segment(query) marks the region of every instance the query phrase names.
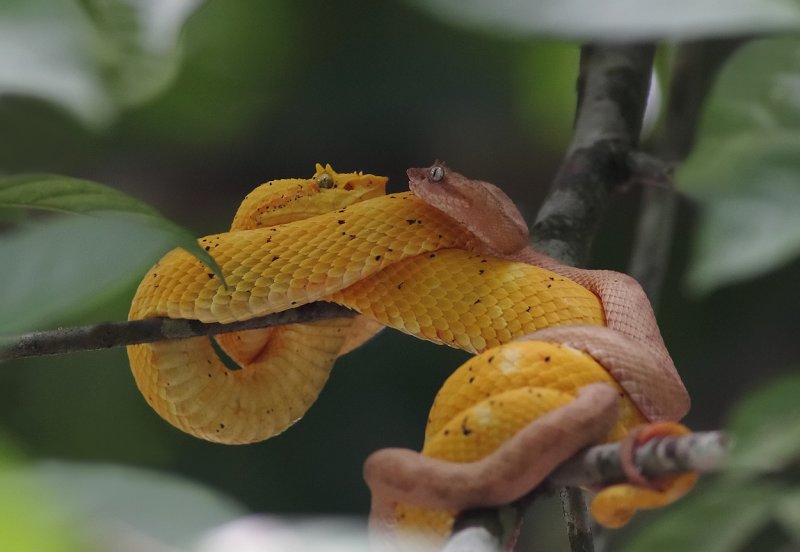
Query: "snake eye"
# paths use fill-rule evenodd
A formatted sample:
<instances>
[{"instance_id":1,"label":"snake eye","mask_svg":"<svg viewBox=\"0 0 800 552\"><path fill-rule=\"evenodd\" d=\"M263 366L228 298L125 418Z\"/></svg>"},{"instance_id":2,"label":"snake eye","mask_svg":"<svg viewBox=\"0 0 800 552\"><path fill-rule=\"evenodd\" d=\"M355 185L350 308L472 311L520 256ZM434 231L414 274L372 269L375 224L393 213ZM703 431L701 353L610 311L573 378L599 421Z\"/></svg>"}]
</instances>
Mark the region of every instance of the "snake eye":
<instances>
[{"instance_id":1,"label":"snake eye","mask_svg":"<svg viewBox=\"0 0 800 552\"><path fill-rule=\"evenodd\" d=\"M329 174L324 172L319 175L315 178L320 188L328 189L334 187L334 182L333 177Z\"/></svg>"},{"instance_id":2,"label":"snake eye","mask_svg":"<svg viewBox=\"0 0 800 552\"><path fill-rule=\"evenodd\" d=\"M443 166L435 165L430 168L429 173L429 177L431 181L436 182L441 181L444 177L445 172Z\"/></svg>"}]
</instances>

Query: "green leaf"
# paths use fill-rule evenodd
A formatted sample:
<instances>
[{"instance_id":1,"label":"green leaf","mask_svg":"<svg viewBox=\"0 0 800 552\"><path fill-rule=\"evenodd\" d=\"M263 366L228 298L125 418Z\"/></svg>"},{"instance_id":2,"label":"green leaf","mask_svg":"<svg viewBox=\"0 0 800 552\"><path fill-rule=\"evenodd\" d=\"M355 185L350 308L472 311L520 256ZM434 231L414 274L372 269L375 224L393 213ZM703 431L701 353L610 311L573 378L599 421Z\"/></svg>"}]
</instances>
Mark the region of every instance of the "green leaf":
<instances>
[{"instance_id":1,"label":"green leaf","mask_svg":"<svg viewBox=\"0 0 800 552\"><path fill-rule=\"evenodd\" d=\"M600 2L589 0L541 0L534 2L503 0L488 2L481 0L412 0L413 4L420 7L445 21L504 35L551 37L583 40L627 40L682 39L725 35L758 34L800 30L800 3L789 0L674 0L667 2L660 0L607 0Z\"/></svg>"},{"instance_id":2,"label":"green leaf","mask_svg":"<svg viewBox=\"0 0 800 552\"><path fill-rule=\"evenodd\" d=\"M718 480L712 485L697 490L662 513L622 547L622 552L732 552L740 550L772 519L774 504L785 492L780 486L761 482L740 482L734 485L724 480Z\"/></svg>"},{"instance_id":3,"label":"green leaf","mask_svg":"<svg viewBox=\"0 0 800 552\"><path fill-rule=\"evenodd\" d=\"M60 105L88 126L99 127L110 123L120 109L142 103L157 94L171 83L178 70L181 58L179 39L183 24L201 0L173 0L169 2L126 0L6 0L0 4L0 92L29 95Z\"/></svg>"},{"instance_id":4,"label":"green leaf","mask_svg":"<svg viewBox=\"0 0 800 552\"><path fill-rule=\"evenodd\" d=\"M800 390L800 375L790 374L771 382L749 395L737 405L731 416L729 427L735 437L735 446L728 463L730 469L753 471L754 474L775 472L800 459Z\"/></svg>"},{"instance_id":5,"label":"green leaf","mask_svg":"<svg viewBox=\"0 0 800 552\"><path fill-rule=\"evenodd\" d=\"M172 237L153 228L131 220L81 217L55 217L35 224L29 223L3 234L0 245L0 334L11 334L44 327L103 300L123 286L127 288L172 245Z\"/></svg>"},{"instance_id":6,"label":"green leaf","mask_svg":"<svg viewBox=\"0 0 800 552\"><path fill-rule=\"evenodd\" d=\"M27 174L0 178L0 207L31 208L43 209L74 213L91 214L101 212L134 213L158 217L157 211L148 205L112 188L93 182L56 175L38 174Z\"/></svg>"},{"instance_id":7,"label":"green leaf","mask_svg":"<svg viewBox=\"0 0 800 552\"><path fill-rule=\"evenodd\" d=\"M0 93L12 93L33 96L56 104L66 109L87 125L94 126L106 124L112 119L114 108L97 74L99 68L91 53L98 45L94 40L94 31L75 2L48 2L44 0L23 1L17 0L0 3Z\"/></svg>"},{"instance_id":8,"label":"green leaf","mask_svg":"<svg viewBox=\"0 0 800 552\"><path fill-rule=\"evenodd\" d=\"M800 220L796 215L800 207L800 101L800 39L783 39L756 42L742 48L725 67L711 95L700 127L697 145L691 156L675 175L678 185L701 204L702 209L687 280L694 292L708 292L718 287L758 276L786 264L800 254Z\"/></svg>"},{"instance_id":9,"label":"green leaf","mask_svg":"<svg viewBox=\"0 0 800 552\"><path fill-rule=\"evenodd\" d=\"M0 179L0 208L30 208L52 210L70 213L123 217L157 231L163 235L163 242L170 246L182 247L209 267L224 284L224 279L221 269L210 255L199 244L191 232L161 216L156 210L146 204L112 188L95 182L54 175L19 175Z\"/></svg>"},{"instance_id":10,"label":"green leaf","mask_svg":"<svg viewBox=\"0 0 800 552\"><path fill-rule=\"evenodd\" d=\"M119 465L48 461L35 464L30 471L30 476L45 485L52 494L69 505L69 515L79 524L106 531L115 527L127 527L166 546L184 549L202 533L211 528L246 515L246 510L230 498L199 484L174 475Z\"/></svg>"},{"instance_id":11,"label":"green leaf","mask_svg":"<svg viewBox=\"0 0 800 552\"><path fill-rule=\"evenodd\" d=\"M119 106L125 107L138 105L152 98L172 83L180 66L181 54L179 39L183 25L203 0L173 0L166 2L155 0L78 0L103 43L94 53L101 63L101 70L109 93Z\"/></svg>"}]
</instances>

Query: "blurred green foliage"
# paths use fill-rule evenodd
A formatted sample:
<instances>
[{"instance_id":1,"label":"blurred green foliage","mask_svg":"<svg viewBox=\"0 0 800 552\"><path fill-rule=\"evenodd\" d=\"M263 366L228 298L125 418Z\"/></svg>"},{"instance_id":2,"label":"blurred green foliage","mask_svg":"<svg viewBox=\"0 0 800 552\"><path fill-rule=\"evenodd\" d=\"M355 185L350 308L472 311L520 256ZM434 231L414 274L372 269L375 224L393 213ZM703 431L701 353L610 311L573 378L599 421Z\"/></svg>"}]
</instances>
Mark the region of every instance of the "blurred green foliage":
<instances>
[{"instance_id":1,"label":"blurred green foliage","mask_svg":"<svg viewBox=\"0 0 800 552\"><path fill-rule=\"evenodd\" d=\"M771 0L664 2L645 1L509 3L453 2L449 0L326 3L309 0L73 0L0 0L0 167L4 173L49 172L102 182L147 203L198 234L224 230L244 193L265 179L312 174L315 161L390 175L394 191L404 186L404 170L442 157L462 172L501 184L531 218L543 197L567 143L574 107L578 49L569 39L669 38L798 29L800 3ZM360 474L362 459L380 446L420 446L427 408L442 381L467 355L387 332L340 360L320 400L295 428L270 441L245 447L225 447L196 440L169 427L145 406L129 374L124 350L12 362L0 369L0 427L25 455L0 464L0 550L71 550L84 543L79 519L101 511L159 543L184 547L204 529L250 511L284 514L366 514L369 499ZM677 176L683 190L693 198L681 204L675 252L660 316L665 337L695 400L688 424L697 429L718 428L739 395L797 362L797 247L798 114L799 96L796 40L762 41L748 45L728 64L709 102L696 152ZM176 236L92 219L46 217L4 209L0 214L0 317L6 330L124 319L137 279ZM741 453L757 467L749 478L723 478L668 510L641 517L625 550L769 550L799 536L800 499L789 467L797 457L795 380L781 380L741 406L730 425L741 434ZM636 207L636 192L616 201L595 247L597 266L624 268ZM66 493L74 508L20 487L22 479L48 493ZM707 295L687 298L680 277L691 262L690 284ZM543 517L540 542L552 542L553 520ZM163 520L175 521L174 533L165 532ZM562 42L537 42L541 36L558 37ZM690 258L692 231L700 236ZM780 472L779 485L763 473Z\"/></svg>"},{"instance_id":2,"label":"blurred green foliage","mask_svg":"<svg viewBox=\"0 0 800 552\"><path fill-rule=\"evenodd\" d=\"M173 79L180 65L179 36L186 19L199 4L201 0L176 0L167 3L130 0L87 0L60 2L45 0L4 0L0 5L0 49L3 53L0 64L0 91L25 94L52 102L68 110L83 123L96 128L106 126L124 109L146 101L163 90Z\"/></svg>"},{"instance_id":3,"label":"blurred green foliage","mask_svg":"<svg viewBox=\"0 0 800 552\"><path fill-rule=\"evenodd\" d=\"M87 543L79 534L81 530L79 526L71 525L62 514L66 511L66 504L56 502L51 491L45 483L36 478L27 477L23 474L26 469L20 456L4 437L0 440L0 550L35 550L43 552L77 552L85 549Z\"/></svg>"},{"instance_id":4,"label":"blurred green foliage","mask_svg":"<svg viewBox=\"0 0 800 552\"><path fill-rule=\"evenodd\" d=\"M800 219L796 216L800 205L800 188L797 184L800 167L800 42L794 39L776 39L756 42L742 47L729 62L720 76L708 103L697 146L690 158L678 171L678 184L705 206L697 230L696 246L689 278L692 289L706 292L719 286L767 273L797 257L800 252Z\"/></svg>"}]
</instances>

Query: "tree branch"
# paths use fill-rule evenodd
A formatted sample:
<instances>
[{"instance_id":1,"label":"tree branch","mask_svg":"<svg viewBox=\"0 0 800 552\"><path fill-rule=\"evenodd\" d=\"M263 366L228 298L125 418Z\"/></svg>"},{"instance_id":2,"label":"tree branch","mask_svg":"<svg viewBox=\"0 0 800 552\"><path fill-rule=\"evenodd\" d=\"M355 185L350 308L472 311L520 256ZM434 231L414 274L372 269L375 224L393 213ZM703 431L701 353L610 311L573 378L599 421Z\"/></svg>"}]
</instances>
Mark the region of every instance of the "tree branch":
<instances>
[{"instance_id":1,"label":"tree branch","mask_svg":"<svg viewBox=\"0 0 800 552\"><path fill-rule=\"evenodd\" d=\"M316 302L293 309L265 316L228 324L214 323L204 323L196 320L161 318L155 318L122 322L107 322L94 325L33 332L19 336L0 338L0 362L13 359L116 347L172 339L179 339L319 320L355 316L356 312L336 304L323 302Z\"/></svg>"},{"instance_id":2,"label":"tree branch","mask_svg":"<svg viewBox=\"0 0 800 552\"><path fill-rule=\"evenodd\" d=\"M534 230L537 247L550 254L576 264L583 264L587 259L591 242L611 193L630 182L644 184L643 206L636 234L629 272L639 281L653 302L657 301L666 271L676 208L676 200L672 185L672 169L675 163L684 159L691 150L699 123L703 103L721 66L742 40L723 39L688 43L679 47L675 58L663 132L657 147L658 159L638 152L637 144L645 109L653 50L648 47L622 47L606 55L604 61L595 61L599 67L621 67L616 75L631 78L627 97L613 86L625 83L609 79L609 87L598 86L599 90L608 92L605 96L592 96L595 100L589 108L584 100L588 91L580 93L575 135L568 157L561 169L550 197L558 200L540 211ZM585 505L578 489L562 491L562 499L572 551L593 550ZM596 59L597 51L583 49L581 62L582 74L586 63ZM606 156L602 163L593 164L594 154L602 156L605 150ZM581 208L580 199L598 203ZM591 131L592 124L602 125L603 131ZM583 484L566 478L562 484ZM582 116L584 109L593 109L594 114ZM562 236L572 237L575 241L569 242Z\"/></svg>"},{"instance_id":3,"label":"tree branch","mask_svg":"<svg viewBox=\"0 0 800 552\"><path fill-rule=\"evenodd\" d=\"M650 85L654 45L586 45L582 47L578 83L578 101L572 142L545 201L540 209L532 229L532 242L537 249L567 264L578 266L585 265L588 260L592 242L606 210L611 194L627 185L631 178L631 160L636 152ZM590 552L593 548L589 517L581 490L567 486L562 493L562 503L572 551ZM498 527L498 510L462 513L458 520L468 515L472 520L470 527L480 524L489 532ZM518 524L532 500L522 500L516 510Z\"/></svg>"},{"instance_id":4,"label":"tree branch","mask_svg":"<svg viewBox=\"0 0 800 552\"><path fill-rule=\"evenodd\" d=\"M573 139L548 196L541 208L532 229L533 242L537 249L567 264L582 266L588 261L591 245L607 207L610 194L628 184L631 174L629 159L637 145L648 94L654 49L653 45L635 45L617 46L590 45L582 47L578 87L578 102Z\"/></svg>"},{"instance_id":5,"label":"tree branch","mask_svg":"<svg viewBox=\"0 0 800 552\"><path fill-rule=\"evenodd\" d=\"M639 280L652 300L658 295L666 269L675 209L675 201L672 186L672 167L689 153L694 140L704 98L710 90L720 66L742 41L725 39L687 43L679 48L676 56L663 133L658 149L661 159L644 155L637 148L648 95L654 49L653 45L587 45L582 48L578 89L578 101L573 139L547 199L540 209L532 231L533 241L537 249L568 264L580 266L587 262L593 240L608 204L611 194L632 182L645 183L645 201L631 263L631 274ZM568 486L560 493L572 551L591 551L593 547L588 515L581 492L572 486L586 484L592 481L574 481L570 477L554 480ZM496 512L482 511L485 527L496 527Z\"/></svg>"},{"instance_id":6,"label":"tree branch","mask_svg":"<svg viewBox=\"0 0 800 552\"><path fill-rule=\"evenodd\" d=\"M567 264L582 266L588 261L591 246L612 193L626 185L631 177L630 158L637 147L649 90L654 52L654 45L587 45L582 48L578 86L578 102L573 140L548 197L539 212L532 233L535 247ZM560 492L569 541L573 552L591 552L594 548L588 511L581 490L567 486Z\"/></svg>"}]
</instances>

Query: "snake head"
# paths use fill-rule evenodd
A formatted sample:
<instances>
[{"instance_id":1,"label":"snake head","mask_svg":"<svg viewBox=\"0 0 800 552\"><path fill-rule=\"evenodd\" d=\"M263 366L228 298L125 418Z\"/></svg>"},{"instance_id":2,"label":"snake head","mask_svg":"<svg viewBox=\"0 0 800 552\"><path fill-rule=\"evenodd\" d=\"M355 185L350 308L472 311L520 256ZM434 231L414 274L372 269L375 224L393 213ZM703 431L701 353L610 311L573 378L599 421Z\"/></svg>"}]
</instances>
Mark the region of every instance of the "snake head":
<instances>
[{"instance_id":1,"label":"snake head","mask_svg":"<svg viewBox=\"0 0 800 552\"><path fill-rule=\"evenodd\" d=\"M499 188L491 183L470 179L448 168L444 162L437 160L432 166L425 168L408 168L407 173L411 191L427 203L443 212L464 226L483 242L487 252L505 256L516 253L528 245L528 228L524 219L510 198Z\"/></svg>"},{"instance_id":2,"label":"snake head","mask_svg":"<svg viewBox=\"0 0 800 552\"><path fill-rule=\"evenodd\" d=\"M316 163L316 172L307 182L308 197L299 198L295 196L289 199L293 209L304 211L304 218L310 216L340 209L359 202L384 195L387 177L359 172L337 173L328 163L324 166Z\"/></svg>"},{"instance_id":3,"label":"snake head","mask_svg":"<svg viewBox=\"0 0 800 552\"><path fill-rule=\"evenodd\" d=\"M249 193L240 206L232 224L231 230L238 230L272 226L293 222L344 208L358 202L385 194L386 177L360 173L337 173L328 165L317 164L315 174L310 178L298 178L274 180L261 185Z\"/></svg>"},{"instance_id":4,"label":"snake head","mask_svg":"<svg viewBox=\"0 0 800 552\"><path fill-rule=\"evenodd\" d=\"M348 204L380 196L385 194L385 188L388 178L360 172L338 173L328 163L324 167L317 162L315 173L312 178L316 181L320 189L331 190L326 194L333 195L348 195Z\"/></svg>"}]
</instances>

